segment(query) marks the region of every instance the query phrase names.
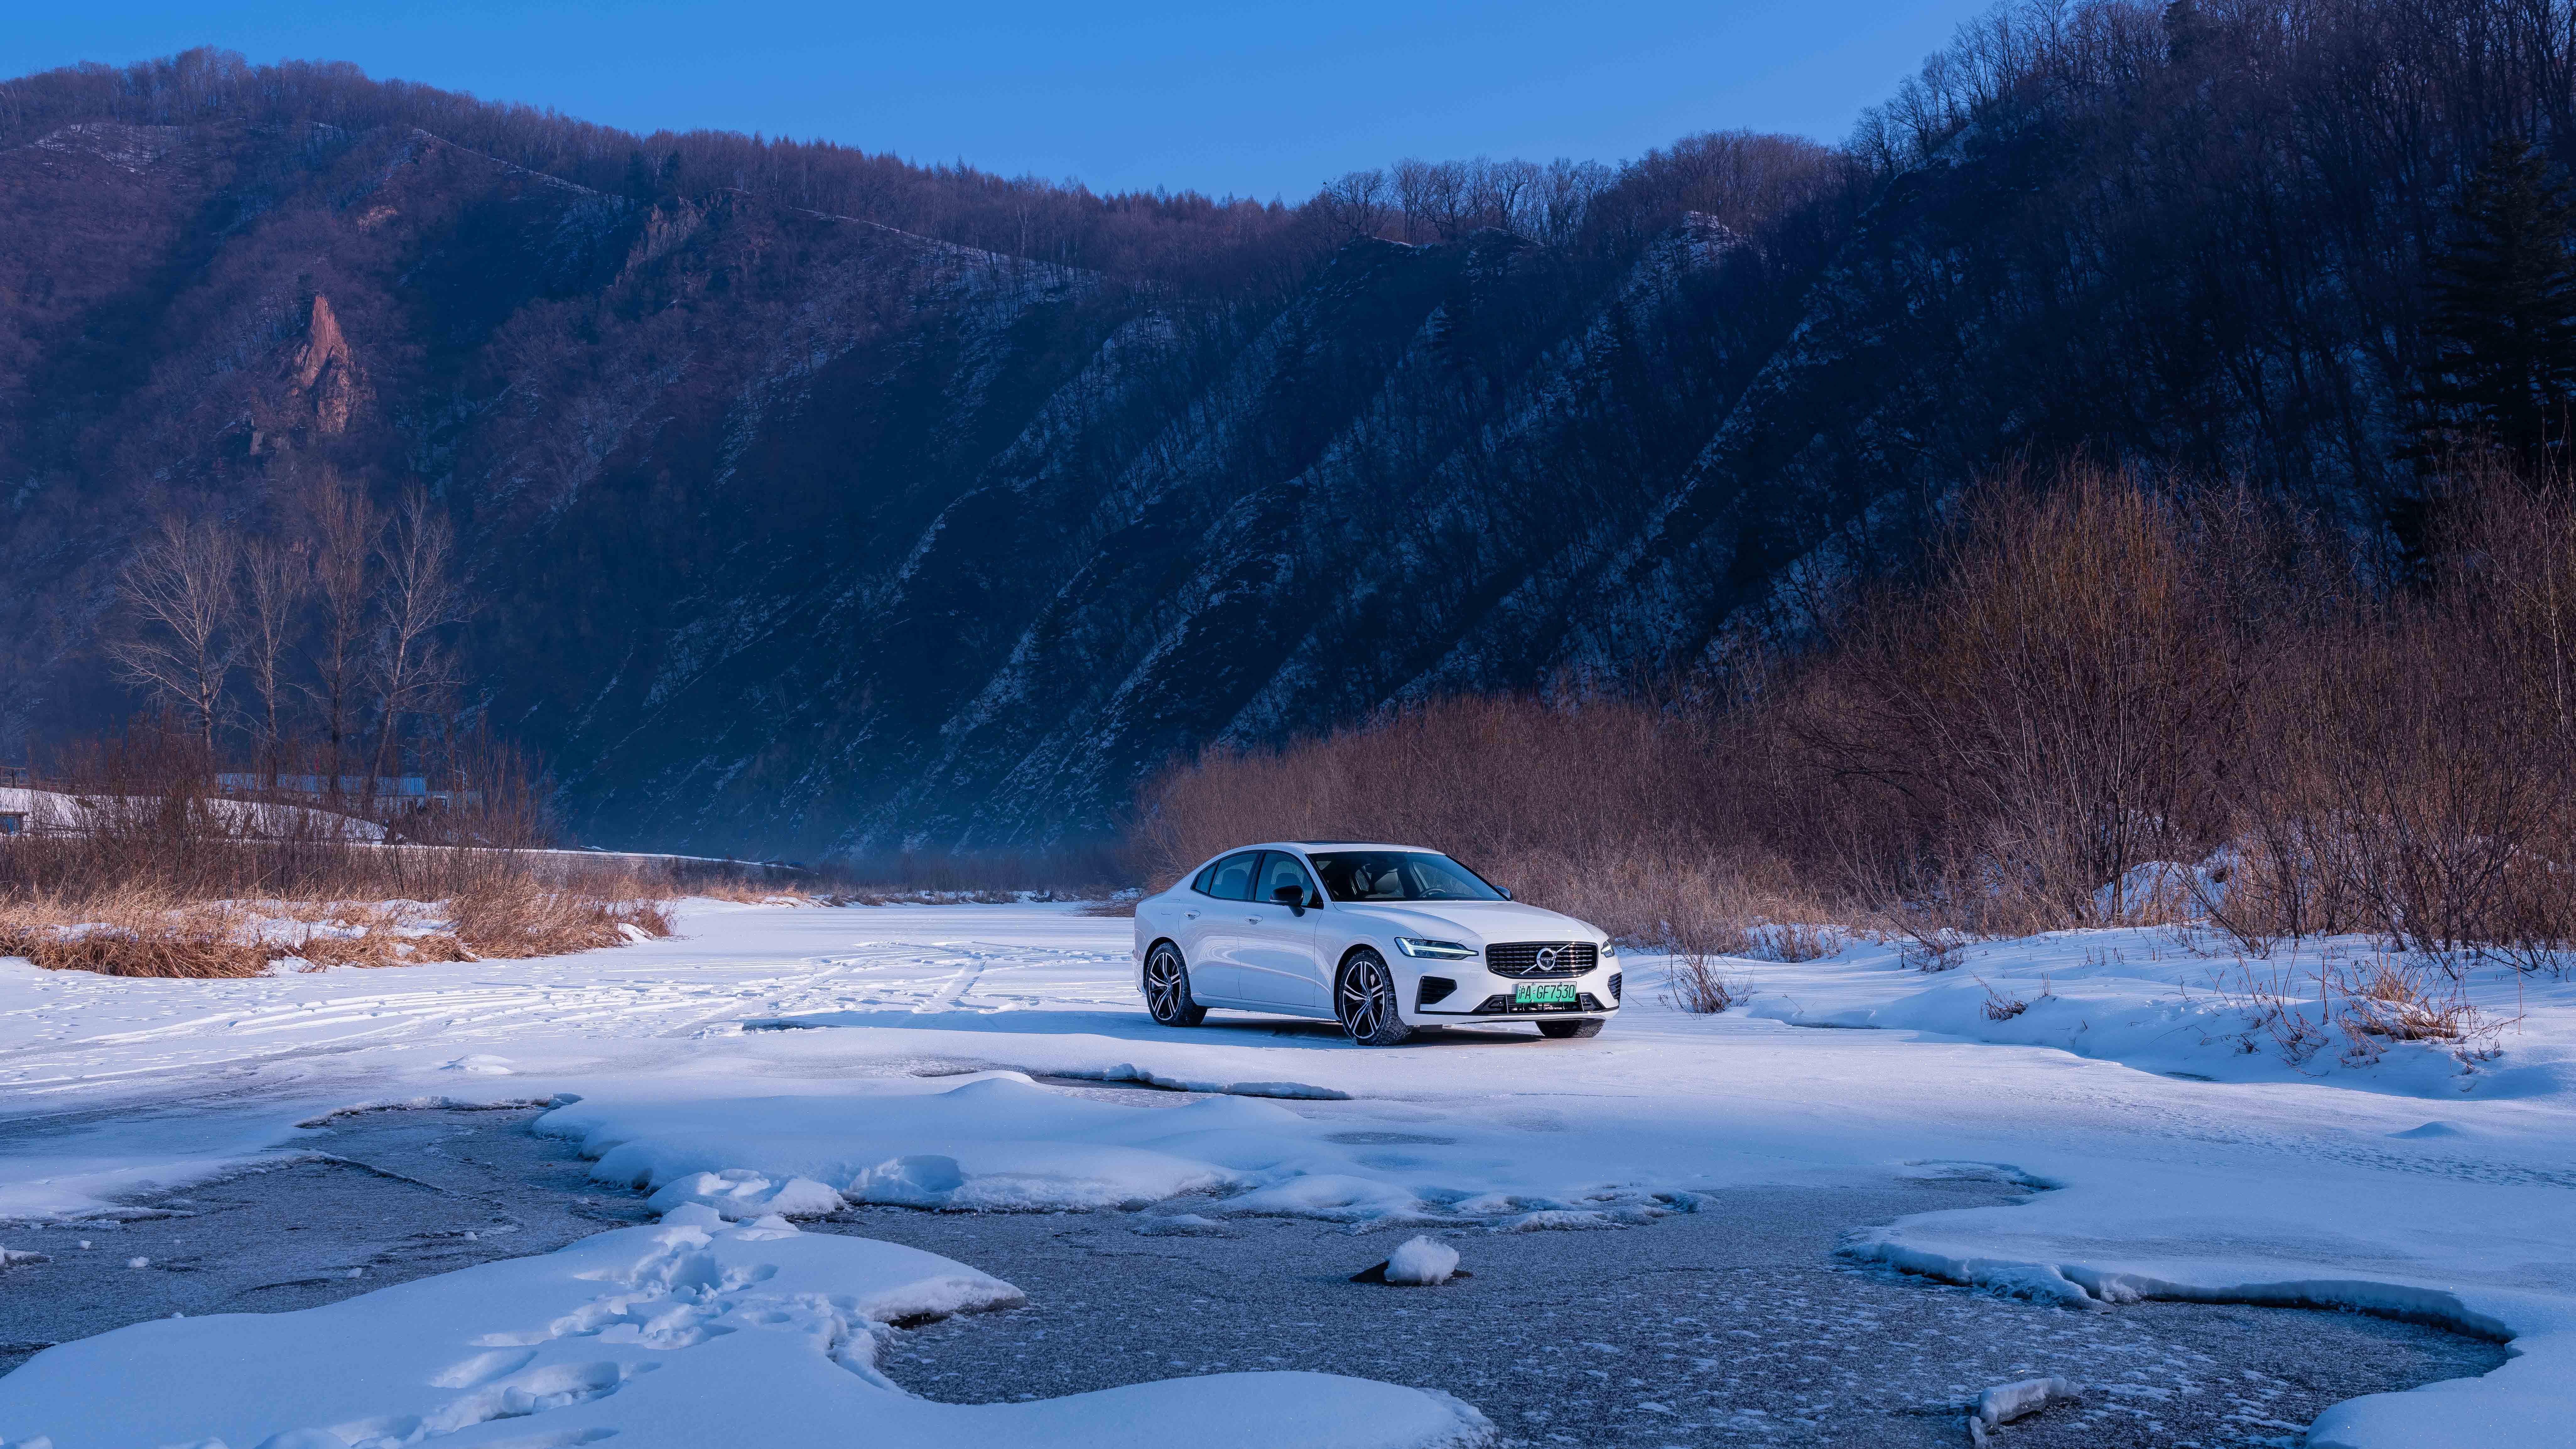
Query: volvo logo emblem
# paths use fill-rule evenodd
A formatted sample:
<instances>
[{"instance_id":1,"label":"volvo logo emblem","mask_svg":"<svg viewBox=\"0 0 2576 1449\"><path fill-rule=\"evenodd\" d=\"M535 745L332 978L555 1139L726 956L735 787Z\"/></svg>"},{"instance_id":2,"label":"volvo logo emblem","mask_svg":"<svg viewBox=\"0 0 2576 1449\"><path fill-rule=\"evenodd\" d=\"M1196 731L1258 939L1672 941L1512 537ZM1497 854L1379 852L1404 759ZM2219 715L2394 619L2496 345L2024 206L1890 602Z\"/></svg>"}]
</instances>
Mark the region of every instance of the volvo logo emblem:
<instances>
[{"instance_id":1,"label":"volvo logo emblem","mask_svg":"<svg viewBox=\"0 0 2576 1449\"><path fill-rule=\"evenodd\" d=\"M1560 956L1559 950L1553 946L1539 950L1534 962L1534 969L1543 972L1551 972L1559 968Z\"/></svg>"}]
</instances>

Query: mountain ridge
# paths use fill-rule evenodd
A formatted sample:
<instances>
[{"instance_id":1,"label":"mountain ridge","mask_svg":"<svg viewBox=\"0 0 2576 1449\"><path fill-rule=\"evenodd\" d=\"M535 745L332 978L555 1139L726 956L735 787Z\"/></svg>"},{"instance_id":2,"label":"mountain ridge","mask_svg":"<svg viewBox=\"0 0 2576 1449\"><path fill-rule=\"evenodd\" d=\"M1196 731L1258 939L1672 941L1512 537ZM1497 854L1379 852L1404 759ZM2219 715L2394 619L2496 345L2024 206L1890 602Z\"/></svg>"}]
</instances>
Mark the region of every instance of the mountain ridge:
<instances>
[{"instance_id":1,"label":"mountain ridge","mask_svg":"<svg viewBox=\"0 0 2576 1449\"><path fill-rule=\"evenodd\" d=\"M545 754L580 835L705 852L814 855L929 845L1031 847L1108 832L1144 772L1211 742L1266 745L1435 695L1719 668L1745 638L1792 642L1802 594L1897 565L1961 483L2018 459L2082 451L2144 470L2230 478L2326 515L2371 548L2416 475L2397 459L2424 354L2424 265L2459 177L2516 110L2571 108L2544 55L2478 74L2481 40L2419 36L2402 6L2345 6L2296 31L2264 25L2291 0L2200 7L2184 53L2153 6L2091 0L2067 28L2022 34L1960 93L1940 67L1842 154L1762 151L1759 138L1708 137L1631 164L1553 241L1467 220L1418 243L1341 225L1331 191L1297 211L1071 195L844 156L845 191L889 221L805 204L812 153L714 136L645 141L374 83L280 71L259 99L53 100L64 121L0 148L0 539L17 565L0 585L1 750L91 727L132 707L95 655L116 569L145 518L172 508L274 531L317 477L427 490L457 525L482 608L460 633L468 713ZM932 206L953 192L1143 228L1182 270L1094 266L977 245L1006 212ZM2389 149L2375 95L2342 82L2394 35L2410 39L2446 118ZM404 120L413 111L461 128L542 170Z\"/></svg>"}]
</instances>

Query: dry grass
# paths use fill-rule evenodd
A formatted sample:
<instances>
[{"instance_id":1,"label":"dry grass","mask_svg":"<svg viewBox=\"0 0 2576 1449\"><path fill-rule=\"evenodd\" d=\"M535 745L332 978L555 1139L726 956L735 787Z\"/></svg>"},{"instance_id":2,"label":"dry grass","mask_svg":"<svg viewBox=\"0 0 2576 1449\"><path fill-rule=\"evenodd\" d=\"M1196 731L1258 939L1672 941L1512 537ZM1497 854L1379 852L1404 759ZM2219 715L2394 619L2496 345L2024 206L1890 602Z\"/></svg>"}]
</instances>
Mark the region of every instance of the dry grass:
<instances>
[{"instance_id":1,"label":"dry grass","mask_svg":"<svg viewBox=\"0 0 2576 1449\"><path fill-rule=\"evenodd\" d=\"M2458 975L2424 959L2382 951L2357 959L2325 958L2257 966L2240 960L2233 974L2212 981L2215 997L2246 1022L2232 1038L2248 1053L2269 1050L2299 1069L2342 1037L2341 1062L2352 1067L2378 1062L2392 1043L2419 1043L2443 1048L2467 1067L2498 1056L2500 1036L2521 1018L2499 1016L2474 1005Z\"/></svg>"},{"instance_id":2,"label":"dry grass","mask_svg":"<svg viewBox=\"0 0 2576 1449\"><path fill-rule=\"evenodd\" d=\"M604 889L544 889L525 881L500 883L456 896L451 905L455 935L480 957L516 958L553 955L619 945L641 936L659 938L671 934L672 920L669 901L641 895L642 882L629 880Z\"/></svg>"},{"instance_id":3,"label":"dry grass","mask_svg":"<svg viewBox=\"0 0 2576 1449\"><path fill-rule=\"evenodd\" d=\"M41 968L135 977L247 978L277 970L402 966L444 961L560 954L628 943L630 930L661 938L671 931L670 907L663 899L545 886L525 877L488 884L447 902L389 901L183 901L139 891L81 900L31 899L0 906L0 955L22 956Z\"/></svg>"},{"instance_id":4,"label":"dry grass","mask_svg":"<svg viewBox=\"0 0 2576 1449\"><path fill-rule=\"evenodd\" d=\"M242 913L237 908L201 905L186 907L136 897L73 908L50 902L24 902L0 908L0 955L21 956L41 968L137 977L244 977L265 974L273 957L288 953L242 937Z\"/></svg>"}]
</instances>

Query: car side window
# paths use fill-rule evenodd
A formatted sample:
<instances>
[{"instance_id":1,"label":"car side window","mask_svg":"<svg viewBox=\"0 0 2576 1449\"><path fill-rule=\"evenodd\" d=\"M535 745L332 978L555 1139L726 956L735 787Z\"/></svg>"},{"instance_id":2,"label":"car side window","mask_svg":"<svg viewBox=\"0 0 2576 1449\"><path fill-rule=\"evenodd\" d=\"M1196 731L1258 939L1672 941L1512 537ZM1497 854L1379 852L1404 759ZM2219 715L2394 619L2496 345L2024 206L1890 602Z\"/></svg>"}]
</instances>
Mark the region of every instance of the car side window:
<instances>
[{"instance_id":1,"label":"car side window","mask_svg":"<svg viewBox=\"0 0 2576 1449\"><path fill-rule=\"evenodd\" d=\"M1217 870L1217 863L1212 862L1201 870L1191 881L1192 890L1204 895L1211 894L1211 882Z\"/></svg>"},{"instance_id":2,"label":"car side window","mask_svg":"<svg viewBox=\"0 0 2576 1449\"><path fill-rule=\"evenodd\" d=\"M1266 854L1258 888L1252 898L1264 902L1276 902L1276 891L1284 887L1296 888L1302 901L1315 899L1314 887L1302 864L1294 856L1274 851Z\"/></svg>"},{"instance_id":3,"label":"car side window","mask_svg":"<svg viewBox=\"0 0 2576 1449\"><path fill-rule=\"evenodd\" d=\"M1253 898L1252 889L1262 851L1244 851L1224 858L1215 865L1206 893L1218 899L1247 901Z\"/></svg>"}]
</instances>

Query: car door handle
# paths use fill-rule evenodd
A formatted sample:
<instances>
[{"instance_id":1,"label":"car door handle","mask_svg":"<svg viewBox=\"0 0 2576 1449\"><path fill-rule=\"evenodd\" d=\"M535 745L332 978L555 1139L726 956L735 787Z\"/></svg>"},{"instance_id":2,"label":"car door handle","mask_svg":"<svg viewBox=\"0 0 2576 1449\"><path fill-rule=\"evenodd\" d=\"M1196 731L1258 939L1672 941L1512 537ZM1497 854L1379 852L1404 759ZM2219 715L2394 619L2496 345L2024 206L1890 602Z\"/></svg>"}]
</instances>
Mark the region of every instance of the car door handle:
<instances>
[{"instance_id":1,"label":"car door handle","mask_svg":"<svg viewBox=\"0 0 2576 1449\"><path fill-rule=\"evenodd\" d=\"M1185 918L1194 920L1198 918L1199 913L1195 911L1185 912Z\"/></svg>"},{"instance_id":2,"label":"car door handle","mask_svg":"<svg viewBox=\"0 0 2576 1449\"><path fill-rule=\"evenodd\" d=\"M1245 918L1248 924L1261 924L1265 918L1257 916L1249 916Z\"/></svg>"}]
</instances>

